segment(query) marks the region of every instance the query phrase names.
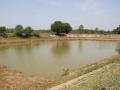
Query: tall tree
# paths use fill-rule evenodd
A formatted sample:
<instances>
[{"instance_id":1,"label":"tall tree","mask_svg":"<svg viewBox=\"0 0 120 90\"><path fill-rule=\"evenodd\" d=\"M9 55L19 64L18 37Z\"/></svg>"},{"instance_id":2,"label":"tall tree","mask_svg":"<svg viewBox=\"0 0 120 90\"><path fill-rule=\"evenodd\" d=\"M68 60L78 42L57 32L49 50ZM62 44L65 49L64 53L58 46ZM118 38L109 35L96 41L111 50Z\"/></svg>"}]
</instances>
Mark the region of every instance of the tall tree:
<instances>
[{"instance_id":1,"label":"tall tree","mask_svg":"<svg viewBox=\"0 0 120 90\"><path fill-rule=\"evenodd\" d=\"M24 29L22 25L17 25L15 28L16 31L20 31Z\"/></svg>"},{"instance_id":2,"label":"tall tree","mask_svg":"<svg viewBox=\"0 0 120 90\"><path fill-rule=\"evenodd\" d=\"M55 33L56 35L67 34L71 31L72 31L72 28L69 23L63 23L60 21L55 21L51 26L51 31Z\"/></svg>"},{"instance_id":3,"label":"tall tree","mask_svg":"<svg viewBox=\"0 0 120 90\"><path fill-rule=\"evenodd\" d=\"M80 33L84 33L84 25L80 25L79 27L79 31Z\"/></svg>"},{"instance_id":4,"label":"tall tree","mask_svg":"<svg viewBox=\"0 0 120 90\"><path fill-rule=\"evenodd\" d=\"M62 33L62 22L60 21L55 21L51 26L51 31L55 33L56 34Z\"/></svg>"},{"instance_id":5,"label":"tall tree","mask_svg":"<svg viewBox=\"0 0 120 90\"><path fill-rule=\"evenodd\" d=\"M113 33L116 34L120 34L120 25L115 29L114 28Z\"/></svg>"},{"instance_id":6,"label":"tall tree","mask_svg":"<svg viewBox=\"0 0 120 90\"><path fill-rule=\"evenodd\" d=\"M66 23L63 23L63 32L67 34L71 31L72 31L72 26L71 28L70 24Z\"/></svg>"},{"instance_id":7,"label":"tall tree","mask_svg":"<svg viewBox=\"0 0 120 90\"><path fill-rule=\"evenodd\" d=\"M6 27L2 26L4 27L0 27L0 36L4 37L5 39L7 36L7 32L6 34L7 30Z\"/></svg>"},{"instance_id":8,"label":"tall tree","mask_svg":"<svg viewBox=\"0 0 120 90\"><path fill-rule=\"evenodd\" d=\"M6 28L7 27L2 26L4 27L0 27L0 33L5 33L7 31Z\"/></svg>"},{"instance_id":9,"label":"tall tree","mask_svg":"<svg viewBox=\"0 0 120 90\"><path fill-rule=\"evenodd\" d=\"M16 35L19 37L21 37L21 33L25 30L24 29L22 25L17 25L15 28Z\"/></svg>"},{"instance_id":10,"label":"tall tree","mask_svg":"<svg viewBox=\"0 0 120 90\"><path fill-rule=\"evenodd\" d=\"M27 38L32 37L34 34L34 32L32 28L30 27L26 27L24 31L23 32L23 36Z\"/></svg>"},{"instance_id":11,"label":"tall tree","mask_svg":"<svg viewBox=\"0 0 120 90\"><path fill-rule=\"evenodd\" d=\"M99 31L99 28L97 27L96 26L95 31Z\"/></svg>"}]
</instances>

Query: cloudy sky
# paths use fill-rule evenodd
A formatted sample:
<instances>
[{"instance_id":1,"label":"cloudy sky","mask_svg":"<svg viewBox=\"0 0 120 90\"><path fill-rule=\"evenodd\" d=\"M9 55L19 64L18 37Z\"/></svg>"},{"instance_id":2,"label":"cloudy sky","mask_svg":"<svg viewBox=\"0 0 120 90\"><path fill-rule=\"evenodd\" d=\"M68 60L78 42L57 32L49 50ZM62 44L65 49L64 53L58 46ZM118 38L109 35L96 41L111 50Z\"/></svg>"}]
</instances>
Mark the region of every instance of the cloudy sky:
<instances>
[{"instance_id":1,"label":"cloudy sky","mask_svg":"<svg viewBox=\"0 0 120 90\"><path fill-rule=\"evenodd\" d=\"M120 0L0 0L0 26L14 27L18 24L22 24L24 26L31 26L36 29L46 29L50 28L51 23L52 23L57 20L68 22L72 25L73 28L78 28L80 24L82 24L87 28L93 28L98 27L101 29L105 29L107 30L112 29L119 25L120 23Z\"/></svg>"}]
</instances>

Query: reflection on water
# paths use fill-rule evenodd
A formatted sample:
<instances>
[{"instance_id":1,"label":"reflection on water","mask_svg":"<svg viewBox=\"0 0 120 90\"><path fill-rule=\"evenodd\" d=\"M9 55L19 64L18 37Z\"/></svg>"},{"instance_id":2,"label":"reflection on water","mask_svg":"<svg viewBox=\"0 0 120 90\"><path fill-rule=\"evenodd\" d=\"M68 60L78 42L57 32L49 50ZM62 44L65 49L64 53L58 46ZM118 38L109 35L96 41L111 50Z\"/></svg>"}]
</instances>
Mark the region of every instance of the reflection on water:
<instances>
[{"instance_id":1,"label":"reflection on water","mask_svg":"<svg viewBox=\"0 0 120 90\"><path fill-rule=\"evenodd\" d=\"M120 53L120 42L118 45L117 43L117 47L116 50L119 55Z\"/></svg>"},{"instance_id":2,"label":"reflection on water","mask_svg":"<svg viewBox=\"0 0 120 90\"><path fill-rule=\"evenodd\" d=\"M59 41L61 42L57 41L53 46L52 49L54 55L55 53L55 57L57 54L57 56L64 55L69 52L70 47L68 42L64 41Z\"/></svg>"},{"instance_id":3,"label":"reflection on water","mask_svg":"<svg viewBox=\"0 0 120 90\"><path fill-rule=\"evenodd\" d=\"M82 50L83 48L83 41L79 41L79 49Z\"/></svg>"},{"instance_id":4,"label":"reflection on water","mask_svg":"<svg viewBox=\"0 0 120 90\"><path fill-rule=\"evenodd\" d=\"M112 42L108 42L90 41L58 41L56 42L46 42L32 43L28 45L20 45L8 46L0 47L0 63L1 65L5 65L12 69L17 70L15 71L21 72L27 75L31 75L48 77L59 75L62 73L63 69L66 69L71 68L69 69L79 68L88 64L95 62L104 58L109 57L117 53L120 53L120 44L118 43Z\"/></svg>"}]
</instances>

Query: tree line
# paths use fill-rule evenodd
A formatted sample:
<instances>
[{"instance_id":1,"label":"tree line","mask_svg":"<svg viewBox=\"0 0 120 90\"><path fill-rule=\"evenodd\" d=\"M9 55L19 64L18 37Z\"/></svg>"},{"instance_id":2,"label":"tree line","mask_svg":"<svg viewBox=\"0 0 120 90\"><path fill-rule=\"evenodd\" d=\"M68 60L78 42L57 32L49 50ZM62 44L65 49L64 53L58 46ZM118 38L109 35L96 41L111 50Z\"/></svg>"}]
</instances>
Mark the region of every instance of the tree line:
<instances>
[{"instance_id":1,"label":"tree line","mask_svg":"<svg viewBox=\"0 0 120 90\"><path fill-rule=\"evenodd\" d=\"M8 36L12 36L16 37L25 38L36 37L40 37L39 33L31 28L32 27L27 27L25 28L21 25L17 25L14 29L10 29L5 27L5 26L0 27L0 37L7 38ZM11 34L12 34L13 35L11 35Z\"/></svg>"},{"instance_id":2,"label":"tree line","mask_svg":"<svg viewBox=\"0 0 120 90\"><path fill-rule=\"evenodd\" d=\"M38 37L40 37L40 32L47 32L60 36L64 36L68 34L68 33L83 34L105 34L103 35L110 34L120 34L120 25L111 31L100 30L97 26L95 29L91 30L92 29L84 29L86 28L82 25L80 25L78 29L74 30L73 30L71 25L68 23L63 22L59 21L55 21L52 25L51 23L51 30L46 30L48 31L42 30L34 30L33 28L29 27L25 27L25 28L21 25L17 25L15 28L11 29L7 28L4 26L0 27L0 37L7 38L9 36L11 36L23 38Z\"/></svg>"},{"instance_id":3,"label":"tree line","mask_svg":"<svg viewBox=\"0 0 120 90\"><path fill-rule=\"evenodd\" d=\"M97 26L95 29L84 29L86 28L82 25L80 25L79 28L73 31L72 32L72 33L81 34L105 34L103 35L110 34L114 34L113 31L100 30Z\"/></svg>"},{"instance_id":4,"label":"tree line","mask_svg":"<svg viewBox=\"0 0 120 90\"><path fill-rule=\"evenodd\" d=\"M80 25L78 29L74 30L72 30L72 28L70 24L68 23L64 23L60 21L58 21L54 22L51 26L51 31L55 33L57 35L65 35L69 33L82 34L105 34L103 35L112 34L120 34L120 26L115 29L111 31L101 30L97 27L96 28L91 30L92 29L85 29L83 25Z\"/></svg>"}]
</instances>

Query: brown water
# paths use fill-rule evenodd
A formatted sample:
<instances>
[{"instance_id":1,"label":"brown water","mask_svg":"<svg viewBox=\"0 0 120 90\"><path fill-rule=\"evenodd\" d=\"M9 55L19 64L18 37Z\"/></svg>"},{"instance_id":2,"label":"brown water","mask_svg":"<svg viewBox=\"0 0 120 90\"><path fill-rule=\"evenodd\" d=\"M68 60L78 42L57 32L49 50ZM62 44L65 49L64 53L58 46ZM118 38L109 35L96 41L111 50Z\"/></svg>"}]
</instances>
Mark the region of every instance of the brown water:
<instances>
[{"instance_id":1,"label":"brown water","mask_svg":"<svg viewBox=\"0 0 120 90\"><path fill-rule=\"evenodd\" d=\"M116 50L119 46L119 44L114 42L93 41L92 41L58 41L54 42L42 42L35 44L24 45L20 45L8 46L0 47L0 63L1 65L5 65L10 68L17 71L17 72L21 72L27 75L32 75L36 76L49 77L56 76L62 74L64 69L68 69L68 68L72 69L79 68L86 65L111 56L118 53L117 52Z\"/></svg>"}]
</instances>

